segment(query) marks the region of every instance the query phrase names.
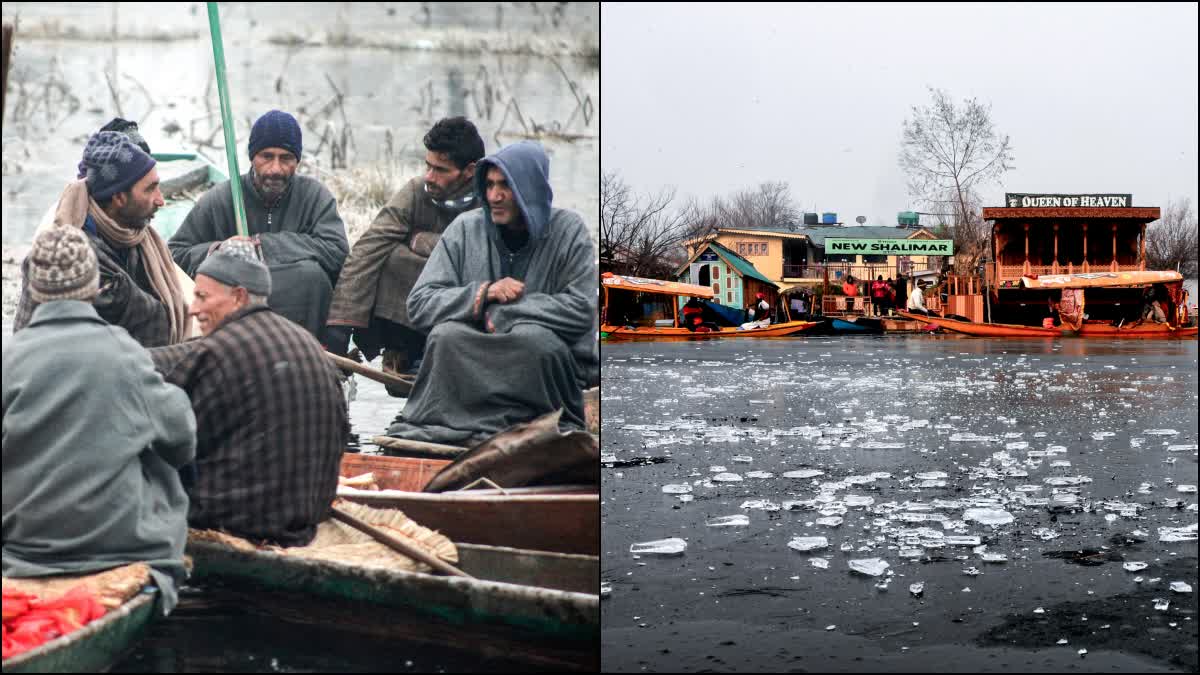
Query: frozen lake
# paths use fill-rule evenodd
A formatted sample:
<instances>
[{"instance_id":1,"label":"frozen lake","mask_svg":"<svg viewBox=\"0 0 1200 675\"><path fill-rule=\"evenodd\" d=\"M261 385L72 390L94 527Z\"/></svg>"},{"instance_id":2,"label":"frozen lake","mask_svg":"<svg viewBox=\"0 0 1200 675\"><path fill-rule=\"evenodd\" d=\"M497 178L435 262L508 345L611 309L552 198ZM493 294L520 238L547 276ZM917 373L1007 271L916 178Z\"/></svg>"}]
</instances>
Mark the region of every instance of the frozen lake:
<instances>
[{"instance_id":1,"label":"frozen lake","mask_svg":"<svg viewBox=\"0 0 1200 675\"><path fill-rule=\"evenodd\" d=\"M604 602L602 650L605 671L681 669L850 671L944 669L946 659L965 669L1195 670L1195 593L1171 591L1172 581L1196 587L1197 342L1004 341L917 336L682 343L605 344L602 389L603 517L602 580L612 590Z\"/></svg>"}]
</instances>

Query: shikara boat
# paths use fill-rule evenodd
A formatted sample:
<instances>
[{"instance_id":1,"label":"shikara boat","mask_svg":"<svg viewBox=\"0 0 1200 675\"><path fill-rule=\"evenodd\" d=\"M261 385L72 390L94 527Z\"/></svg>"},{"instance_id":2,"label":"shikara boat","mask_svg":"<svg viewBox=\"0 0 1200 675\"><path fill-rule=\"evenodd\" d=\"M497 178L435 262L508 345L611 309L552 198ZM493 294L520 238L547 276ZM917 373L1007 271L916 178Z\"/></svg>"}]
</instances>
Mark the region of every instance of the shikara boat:
<instances>
[{"instance_id":1,"label":"shikara boat","mask_svg":"<svg viewBox=\"0 0 1200 675\"><path fill-rule=\"evenodd\" d=\"M1146 322L1117 326L1108 321L1084 321L1079 330L1075 331L1062 327L1047 328L1006 324L984 323L953 320L935 316L928 316L897 312L904 317L936 325L947 330L977 337L1073 337L1096 338L1135 338L1142 339L1165 338L1193 338L1197 336L1197 327L1176 327L1165 324Z\"/></svg>"},{"instance_id":2,"label":"shikara boat","mask_svg":"<svg viewBox=\"0 0 1200 675\"><path fill-rule=\"evenodd\" d=\"M420 524L440 532L456 542L591 555L599 555L599 494L593 486L532 487L504 489L477 489L437 493L420 492L450 460L345 453L339 473L346 478L371 473L378 491L339 486L339 497L378 508L399 509Z\"/></svg>"},{"instance_id":3,"label":"shikara boat","mask_svg":"<svg viewBox=\"0 0 1200 675\"><path fill-rule=\"evenodd\" d=\"M218 583L227 588L257 594L269 590L272 610L309 622L316 620L383 639L406 639L515 657L559 668L591 668L598 667L599 611L599 557L458 543L459 569L476 578L442 576L299 558L261 550L239 550L225 543L192 540L186 551L194 559L193 583Z\"/></svg>"},{"instance_id":4,"label":"shikara boat","mask_svg":"<svg viewBox=\"0 0 1200 675\"><path fill-rule=\"evenodd\" d=\"M757 328L743 329L731 326L722 326L704 331L694 331L679 326L677 297L692 297L708 300L713 299L713 291L707 287L684 283L634 277L605 273L602 277L602 302L601 335L607 340L687 340L716 338L783 337L794 335L817 326L819 322L799 321L788 321ZM670 325L634 326L613 324L608 320L609 294L613 292L623 292L649 294L667 300L672 308L670 320L661 320Z\"/></svg>"},{"instance_id":5,"label":"shikara boat","mask_svg":"<svg viewBox=\"0 0 1200 675\"><path fill-rule=\"evenodd\" d=\"M113 667L138 642L152 622L161 613L155 611L157 592L148 591L137 595L119 607L109 610L104 616L89 623L78 630L45 643L33 649L3 661L3 672L26 673L101 672Z\"/></svg>"},{"instance_id":6,"label":"shikara boat","mask_svg":"<svg viewBox=\"0 0 1200 675\"><path fill-rule=\"evenodd\" d=\"M883 326L879 319L864 317L859 317L845 318L833 317L829 319L832 330L838 333L865 334L876 334L885 332Z\"/></svg>"},{"instance_id":7,"label":"shikara boat","mask_svg":"<svg viewBox=\"0 0 1200 675\"><path fill-rule=\"evenodd\" d=\"M974 322L949 319L934 315L927 315L913 314L903 310L896 313L905 318L935 325L941 328L955 332L978 337L1061 337L1066 334L1066 330L1058 327L1050 329L1023 325Z\"/></svg>"}]
</instances>

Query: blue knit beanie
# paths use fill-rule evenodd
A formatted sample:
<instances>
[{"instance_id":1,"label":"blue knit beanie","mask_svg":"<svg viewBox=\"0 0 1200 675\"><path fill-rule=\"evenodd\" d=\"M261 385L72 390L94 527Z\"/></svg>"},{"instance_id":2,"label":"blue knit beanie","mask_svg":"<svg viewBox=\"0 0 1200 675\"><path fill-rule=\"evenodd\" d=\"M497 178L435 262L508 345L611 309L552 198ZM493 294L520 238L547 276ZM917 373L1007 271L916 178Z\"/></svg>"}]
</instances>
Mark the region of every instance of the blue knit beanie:
<instances>
[{"instance_id":1,"label":"blue knit beanie","mask_svg":"<svg viewBox=\"0 0 1200 675\"><path fill-rule=\"evenodd\" d=\"M265 148L274 147L282 148L291 152L300 160L302 148L302 136L301 129L296 119L290 114L277 110L271 110L260 117L254 124L251 131L248 150L251 161L257 152Z\"/></svg>"},{"instance_id":2,"label":"blue knit beanie","mask_svg":"<svg viewBox=\"0 0 1200 675\"><path fill-rule=\"evenodd\" d=\"M82 167L85 171L89 193L95 200L104 200L116 194L130 189L156 165L156 161L141 149L125 134L114 131L102 131L93 135L89 140L83 152Z\"/></svg>"}]
</instances>

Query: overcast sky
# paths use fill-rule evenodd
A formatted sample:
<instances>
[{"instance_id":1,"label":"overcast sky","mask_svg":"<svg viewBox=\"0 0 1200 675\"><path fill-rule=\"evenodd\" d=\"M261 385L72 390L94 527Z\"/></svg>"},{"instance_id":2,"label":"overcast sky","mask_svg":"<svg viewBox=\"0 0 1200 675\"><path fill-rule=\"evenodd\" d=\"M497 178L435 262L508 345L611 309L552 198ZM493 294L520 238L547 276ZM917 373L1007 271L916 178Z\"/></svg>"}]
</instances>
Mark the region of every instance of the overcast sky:
<instances>
[{"instance_id":1,"label":"overcast sky","mask_svg":"<svg viewBox=\"0 0 1200 675\"><path fill-rule=\"evenodd\" d=\"M1134 206L1165 206L1169 198L1197 197L1197 4L930 5L896 4L689 4L657 5L604 3L601 8L601 163L642 193L674 185L681 196L705 198L769 180L785 180L803 211L833 211L847 224L862 214L869 225L896 224L896 213L912 206L898 162L902 124L914 105L929 105L928 85L946 90L957 103L971 96L991 105L996 130L1011 136L1016 169L1005 174L1001 184L981 188L985 205L1001 206L1004 192L1053 193L1133 193Z\"/></svg>"}]
</instances>

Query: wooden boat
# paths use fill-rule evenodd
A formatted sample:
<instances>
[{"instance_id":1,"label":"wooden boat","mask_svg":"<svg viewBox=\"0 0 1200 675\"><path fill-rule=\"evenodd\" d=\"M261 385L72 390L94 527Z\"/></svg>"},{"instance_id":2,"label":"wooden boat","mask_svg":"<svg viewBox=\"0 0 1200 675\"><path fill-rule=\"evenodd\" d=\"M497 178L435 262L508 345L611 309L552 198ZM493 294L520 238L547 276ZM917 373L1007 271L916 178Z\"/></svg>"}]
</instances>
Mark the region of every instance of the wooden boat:
<instances>
[{"instance_id":1,"label":"wooden boat","mask_svg":"<svg viewBox=\"0 0 1200 675\"><path fill-rule=\"evenodd\" d=\"M784 337L796 334L817 326L819 322L799 321L788 321L757 328L744 329L728 326L705 332L695 331L679 327L677 297L689 297L710 300L714 297L713 291L707 287L684 283L617 275L606 273L601 278L602 297L601 334L607 340L686 340L739 337ZM609 292L640 293L661 296L670 302L672 309L671 318L662 320L671 325L639 326L615 325L608 322Z\"/></svg>"},{"instance_id":2,"label":"wooden boat","mask_svg":"<svg viewBox=\"0 0 1200 675\"><path fill-rule=\"evenodd\" d=\"M3 661L3 672L24 673L104 672L123 657L145 633L148 627L160 613L155 611L157 592L143 592L116 608L108 611L103 617L89 623L78 630L50 641L24 653Z\"/></svg>"},{"instance_id":3,"label":"wooden boat","mask_svg":"<svg viewBox=\"0 0 1200 675\"><path fill-rule=\"evenodd\" d=\"M319 621L383 639L418 640L432 644L496 652L556 667L585 668L598 666L599 615L599 557L466 544L458 544L459 568L476 578L454 577L396 570L368 569L350 564L308 560L260 550L244 551L219 542L190 540L187 549L195 564L192 583L219 583L224 587L256 594L270 591L272 612L294 613L297 621Z\"/></svg>"},{"instance_id":4,"label":"wooden boat","mask_svg":"<svg viewBox=\"0 0 1200 675\"><path fill-rule=\"evenodd\" d=\"M998 324L963 321L948 319L934 315L925 316L902 311L896 313L905 318L935 325L941 328L955 332L978 337L1062 337L1067 331L1061 328L1047 328L1009 324Z\"/></svg>"},{"instance_id":5,"label":"wooden boat","mask_svg":"<svg viewBox=\"0 0 1200 675\"><path fill-rule=\"evenodd\" d=\"M1049 328L1005 324L981 323L953 320L935 316L927 316L897 312L904 317L934 324L947 330L978 337L1064 337L1157 339L1168 338L1197 338L1197 327L1178 327L1150 322L1142 322L1128 325L1116 326L1107 321L1085 321L1077 332L1063 327Z\"/></svg>"},{"instance_id":6,"label":"wooden boat","mask_svg":"<svg viewBox=\"0 0 1200 675\"><path fill-rule=\"evenodd\" d=\"M838 333L870 334L882 333L884 329L879 319L864 317L844 318L832 317L829 319L832 330Z\"/></svg>"},{"instance_id":7,"label":"wooden boat","mask_svg":"<svg viewBox=\"0 0 1200 675\"><path fill-rule=\"evenodd\" d=\"M694 332L685 328L667 327L630 327L604 326L603 330L607 333L607 340L689 340L719 338L787 337L810 329L818 325L818 322L790 321L760 328L742 329L731 327L722 327L718 330L707 332Z\"/></svg>"},{"instance_id":8,"label":"wooden boat","mask_svg":"<svg viewBox=\"0 0 1200 675\"><path fill-rule=\"evenodd\" d=\"M599 494L593 486L573 486L467 490L441 493L423 493L422 489L450 460L345 453L339 473L347 478L371 472L381 492L338 486L339 497L378 508L399 509L418 523L440 532L456 542L591 555L599 555L600 531Z\"/></svg>"}]
</instances>

